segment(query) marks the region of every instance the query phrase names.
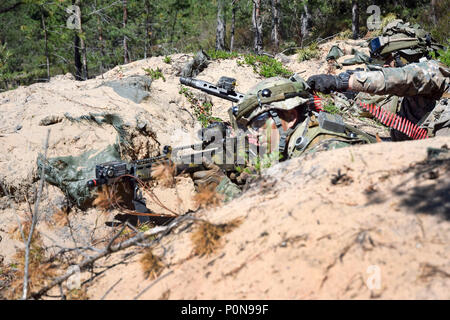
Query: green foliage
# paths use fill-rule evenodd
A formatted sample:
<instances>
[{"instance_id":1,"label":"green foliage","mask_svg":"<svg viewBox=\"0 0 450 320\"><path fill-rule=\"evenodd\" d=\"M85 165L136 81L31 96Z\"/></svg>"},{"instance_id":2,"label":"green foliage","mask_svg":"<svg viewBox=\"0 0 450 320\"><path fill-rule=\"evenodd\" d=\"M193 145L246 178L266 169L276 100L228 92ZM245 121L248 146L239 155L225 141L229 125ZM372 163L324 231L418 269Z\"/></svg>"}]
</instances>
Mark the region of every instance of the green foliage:
<instances>
[{"instance_id":1,"label":"green foliage","mask_svg":"<svg viewBox=\"0 0 450 320\"><path fill-rule=\"evenodd\" d=\"M277 76L281 76L286 77L290 76L293 72L284 67L281 62L275 59L265 55L260 55L248 54L243 56L243 61L238 64L245 64L253 67L254 72L266 78L274 77Z\"/></svg>"},{"instance_id":2,"label":"green foliage","mask_svg":"<svg viewBox=\"0 0 450 320\"><path fill-rule=\"evenodd\" d=\"M380 29L373 31L372 36L377 37L375 36L379 36L384 32L382 32L385 27L391 22L397 19L398 19L396 14L391 12L382 18L381 25Z\"/></svg>"},{"instance_id":3,"label":"green foliage","mask_svg":"<svg viewBox=\"0 0 450 320\"><path fill-rule=\"evenodd\" d=\"M320 57L320 51L319 51L317 43L313 43L308 46L297 51L298 55L298 61L301 62L312 59L315 59Z\"/></svg>"},{"instance_id":4,"label":"green foliage","mask_svg":"<svg viewBox=\"0 0 450 320\"><path fill-rule=\"evenodd\" d=\"M269 168L278 163L283 158L282 154L278 151L272 151L274 152L268 154L264 154L262 157L258 157L256 158L256 162L254 165L255 170L259 173L262 169L266 169Z\"/></svg>"},{"instance_id":5,"label":"green foliage","mask_svg":"<svg viewBox=\"0 0 450 320\"><path fill-rule=\"evenodd\" d=\"M223 120L217 117L212 117L212 107L213 107L212 103L206 102L202 102L197 98L195 96L187 87L181 86L179 93L180 94L184 95L190 104L196 118L201 123L202 127L207 127L210 123L215 122L223 122Z\"/></svg>"},{"instance_id":6,"label":"green foliage","mask_svg":"<svg viewBox=\"0 0 450 320\"><path fill-rule=\"evenodd\" d=\"M207 50L207 54L210 58L214 60L223 59L232 59L237 58L241 55L239 53L235 52L230 52L221 50L209 49L211 50Z\"/></svg>"},{"instance_id":7,"label":"green foliage","mask_svg":"<svg viewBox=\"0 0 450 320\"><path fill-rule=\"evenodd\" d=\"M163 63L170 64L172 63L172 58L169 56L165 56L163 60L165 62Z\"/></svg>"},{"instance_id":8,"label":"green foliage","mask_svg":"<svg viewBox=\"0 0 450 320\"><path fill-rule=\"evenodd\" d=\"M353 35L352 31L350 29L346 29L342 31L341 31L336 38L338 40L344 40L351 39Z\"/></svg>"},{"instance_id":9,"label":"green foliage","mask_svg":"<svg viewBox=\"0 0 450 320\"><path fill-rule=\"evenodd\" d=\"M341 111L334 103L330 102L329 102L325 105L324 106L324 111L325 111L332 114L340 114L341 112Z\"/></svg>"},{"instance_id":10,"label":"green foliage","mask_svg":"<svg viewBox=\"0 0 450 320\"><path fill-rule=\"evenodd\" d=\"M163 74L161 69L160 68L154 69L156 70L149 68L144 68L143 70L145 71L147 76L151 77L152 80L156 80L161 78L165 83L166 80Z\"/></svg>"},{"instance_id":11,"label":"green foliage","mask_svg":"<svg viewBox=\"0 0 450 320\"><path fill-rule=\"evenodd\" d=\"M128 24L123 27L123 1L97 0L93 1L81 1L81 11L83 32L79 35L86 42L89 77L94 77L123 63L123 39L127 36L130 60L134 61L152 56L165 56L164 62L170 64L171 60L168 56L174 53L195 52L202 47L214 59L224 59L237 58L240 64L251 65L256 72L264 77L279 75L286 76L290 73L281 64L267 57L244 56L234 52L214 51L217 13L217 1L191 0L172 0L166 1L144 0L127 0ZM0 42L0 89L30 84L46 77L45 33L47 34L51 76L68 72L75 73L74 54L74 39L77 32L66 27L69 15L66 10L73 0L48 1L44 0L22 0L23 4L11 11L0 14L1 37ZM280 1L280 30L281 40L279 52L286 48L299 47L319 38L323 39L341 32L338 38L348 38L351 32L351 1L327 1L309 0L305 1ZM360 30L365 30L365 21L369 15L364 11L369 4L379 5L387 14L383 19L383 25L397 17L407 21L420 23L439 42L444 43L449 37L450 31L449 16L450 0L435 0L436 22L432 18L430 0L404 0L383 2L379 0L360 2ZM252 1L237 1L234 51L249 52L253 46L252 17ZM271 24L267 22L271 12L271 1L262 1L264 49L269 50L271 43ZM314 44L300 51L299 59L303 61L319 57ZM303 35L300 16L305 12L305 4L311 17L308 35ZM232 6L228 0L225 11L226 23L230 24ZM20 0L2 0L0 6L1 10ZM227 28L226 44L229 44L231 28ZM43 32L43 18L48 32ZM7 42L7 60L4 46Z\"/></svg>"},{"instance_id":12,"label":"green foliage","mask_svg":"<svg viewBox=\"0 0 450 320\"><path fill-rule=\"evenodd\" d=\"M440 50L438 51L439 55L439 57L436 57L436 55L433 51L431 54L433 59L439 60L440 61L446 65L446 66L450 67L450 52L448 48L448 46L444 52L444 50Z\"/></svg>"},{"instance_id":13,"label":"green foliage","mask_svg":"<svg viewBox=\"0 0 450 320\"><path fill-rule=\"evenodd\" d=\"M6 70L8 66L7 65L8 61L10 58L12 54L6 47L6 42L4 45L0 45L0 78Z\"/></svg>"}]
</instances>

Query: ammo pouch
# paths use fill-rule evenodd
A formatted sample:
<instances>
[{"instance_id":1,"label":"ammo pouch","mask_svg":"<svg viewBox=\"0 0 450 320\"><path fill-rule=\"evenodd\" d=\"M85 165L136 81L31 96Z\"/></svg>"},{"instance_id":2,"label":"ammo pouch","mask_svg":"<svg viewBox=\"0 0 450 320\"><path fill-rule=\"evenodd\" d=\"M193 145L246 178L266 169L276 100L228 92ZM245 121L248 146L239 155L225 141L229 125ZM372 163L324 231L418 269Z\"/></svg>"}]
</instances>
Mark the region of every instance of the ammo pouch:
<instances>
[{"instance_id":1,"label":"ammo pouch","mask_svg":"<svg viewBox=\"0 0 450 320\"><path fill-rule=\"evenodd\" d=\"M318 117L312 116L310 121L305 121L297 127L292 135L291 135L287 149L288 157L297 157L325 140L334 140L340 141L346 144L363 143L375 143L377 139L351 126L344 124L341 116L327 113L325 112L321 112ZM304 126L308 126L306 131Z\"/></svg>"}]
</instances>

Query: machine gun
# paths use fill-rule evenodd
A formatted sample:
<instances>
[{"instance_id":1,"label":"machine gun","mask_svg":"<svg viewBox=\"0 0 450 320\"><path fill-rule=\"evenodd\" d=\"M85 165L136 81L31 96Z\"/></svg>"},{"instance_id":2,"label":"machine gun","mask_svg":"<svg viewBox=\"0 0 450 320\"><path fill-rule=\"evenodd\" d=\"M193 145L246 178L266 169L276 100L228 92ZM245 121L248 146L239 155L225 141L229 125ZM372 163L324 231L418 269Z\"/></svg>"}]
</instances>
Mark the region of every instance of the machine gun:
<instances>
[{"instance_id":1,"label":"machine gun","mask_svg":"<svg viewBox=\"0 0 450 320\"><path fill-rule=\"evenodd\" d=\"M162 215L152 213L146 206L140 187L144 181L148 181L152 179L152 171L156 165L173 165L175 168L175 174L188 173L205 170L202 161L204 157L210 159L215 156L226 156L228 160L231 155L227 154L226 146L231 143L235 143L234 138L226 137L223 136L225 127L217 124L211 126L205 140L201 143L174 148L169 146L165 146L161 155L155 157L133 161L134 162L120 161L112 161L95 165L95 179L89 180L87 183L88 188L92 189L104 185L112 186L120 181L128 184L133 193L131 203L127 205L129 210L128 214L115 216L120 220L128 220L133 224L151 221L158 224L167 222L173 219L174 216ZM232 171L235 167L235 163L230 163L225 160L217 164L223 171ZM180 151L191 149L195 151L183 155L179 155ZM217 136L222 137L216 141Z\"/></svg>"},{"instance_id":2,"label":"machine gun","mask_svg":"<svg viewBox=\"0 0 450 320\"><path fill-rule=\"evenodd\" d=\"M223 99L238 103L243 99L245 95L241 93L235 92L236 81L235 79L223 76L219 80L217 85L204 81L192 78L188 78L180 77L180 83L187 86L194 88Z\"/></svg>"}]
</instances>

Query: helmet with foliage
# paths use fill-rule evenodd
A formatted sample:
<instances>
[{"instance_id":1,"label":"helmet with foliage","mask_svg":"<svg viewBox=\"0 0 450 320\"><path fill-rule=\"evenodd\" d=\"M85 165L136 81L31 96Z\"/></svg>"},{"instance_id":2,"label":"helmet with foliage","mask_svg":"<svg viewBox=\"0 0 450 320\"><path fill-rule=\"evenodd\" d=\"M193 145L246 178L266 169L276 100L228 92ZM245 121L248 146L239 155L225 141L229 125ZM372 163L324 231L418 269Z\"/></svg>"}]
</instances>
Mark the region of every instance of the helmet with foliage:
<instances>
[{"instance_id":1,"label":"helmet with foliage","mask_svg":"<svg viewBox=\"0 0 450 320\"><path fill-rule=\"evenodd\" d=\"M418 62L423 57L429 58L431 52L437 53L437 50L444 48L432 39L430 34L423 29L420 25L407 23L403 22L403 20L397 19L384 26L382 36L377 37L370 40L369 46L371 57L385 59L391 56L397 56L404 63Z\"/></svg>"}]
</instances>

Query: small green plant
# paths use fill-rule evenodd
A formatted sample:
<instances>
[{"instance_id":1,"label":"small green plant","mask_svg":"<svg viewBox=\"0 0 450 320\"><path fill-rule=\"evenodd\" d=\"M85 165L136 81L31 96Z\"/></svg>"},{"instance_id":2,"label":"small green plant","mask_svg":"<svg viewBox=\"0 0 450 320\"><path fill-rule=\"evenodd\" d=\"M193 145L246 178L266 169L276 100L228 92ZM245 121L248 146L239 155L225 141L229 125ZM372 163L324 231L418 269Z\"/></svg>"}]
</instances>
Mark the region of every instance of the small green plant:
<instances>
[{"instance_id":1,"label":"small green plant","mask_svg":"<svg viewBox=\"0 0 450 320\"><path fill-rule=\"evenodd\" d=\"M212 59L214 60L221 59L230 59L237 58L241 55L239 53L235 52L229 52L227 51L210 49L210 50L207 51L207 55Z\"/></svg>"},{"instance_id":2,"label":"small green plant","mask_svg":"<svg viewBox=\"0 0 450 320\"><path fill-rule=\"evenodd\" d=\"M212 122L223 122L223 120L219 118L212 116L212 103L208 102L203 102L199 101L189 89L183 86L182 86L179 93L185 96L190 104L194 111L194 114L199 122L202 124L202 127L206 127Z\"/></svg>"},{"instance_id":3,"label":"small green plant","mask_svg":"<svg viewBox=\"0 0 450 320\"><path fill-rule=\"evenodd\" d=\"M165 56L163 60L165 62L163 63L170 64L172 63L172 58L169 56Z\"/></svg>"},{"instance_id":4,"label":"small green plant","mask_svg":"<svg viewBox=\"0 0 450 320\"><path fill-rule=\"evenodd\" d=\"M319 51L317 43L314 42L306 47L298 50L297 52L298 54L298 61L301 62L312 59L319 58L320 56L320 51Z\"/></svg>"},{"instance_id":5,"label":"small green plant","mask_svg":"<svg viewBox=\"0 0 450 320\"><path fill-rule=\"evenodd\" d=\"M150 226L148 223L143 224L139 225L138 230L143 233L144 233L150 230L151 227Z\"/></svg>"},{"instance_id":6,"label":"small green plant","mask_svg":"<svg viewBox=\"0 0 450 320\"><path fill-rule=\"evenodd\" d=\"M144 68L143 70L145 71L147 76L151 77L152 80L156 80L161 78L165 83L166 80L163 74L161 69L159 68L156 69L156 70L149 68Z\"/></svg>"},{"instance_id":7,"label":"small green plant","mask_svg":"<svg viewBox=\"0 0 450 320\"><path fill-rule=\"evenodd\" d=\"M265 154L261 157L257 157L254 164L253 165L254 169L258 172L261 172L262 169L266 169L271 167L276 164L281 160L283 156L282 155L279 151L273 151L273 152L266 154Z\"/></svg>"},{"instance_id":8,"label":"small green plant","mask_svg":"<svg viewBox=\"0 0 450 320\"><path fill-rule=\"evenodd\" d=\"M6 49L6 42L4 45L0 45L0 74L2 74L7 68L7 64L9 59L12 55L12 53Z\"/></svg>"},{"instance_id":9,"label":"small green plant","mask_svg":"<svg viewBox=\"0 0 450 320\"><path fill-rule=\"evenodd\" d=\"M340 114L341 112L340 108L337 107L334 103L330 102L324 106L324 111L325 111L331 114Z\"/></svg>"},{"instance_id":10,"label":"small green plant","mask_svg":"<svg viewBox=\"0 0 450 320\"><path fill-rule=\"evenodd\" d=\"M336 37L337 40L346 40L352 38L353 34L351 30L349 29L345 29L345 30L340 32Z\"/></svg>"},{"instance_id":11,"label":"small green plant","mask_svg":"<svg viewBox=\"0 0 450 320\"><path fill-rule=\"evenodd\" d=\"M245 64L253 67L254 72L266 78L278 76L288 77L293 73L283 66L281 62L273 58L263 55L248 54L243 56L243 62L238 61L238 65L242 65Z\"/></svg>"},{"instance_id":12,"label":"small green plant","mask_svg":"<svg viewBox=\"0 0 450 320\"><path fill-rule=\"evenodd\" d=\"M439 55L437 58L435 52L432 52L431 55L433 59L441 61L444 64L449 67L450 67L450 52L448 48L448 46L444 52L444 50L440 50L438 51Z\"/></svg>"}]
</instances>

